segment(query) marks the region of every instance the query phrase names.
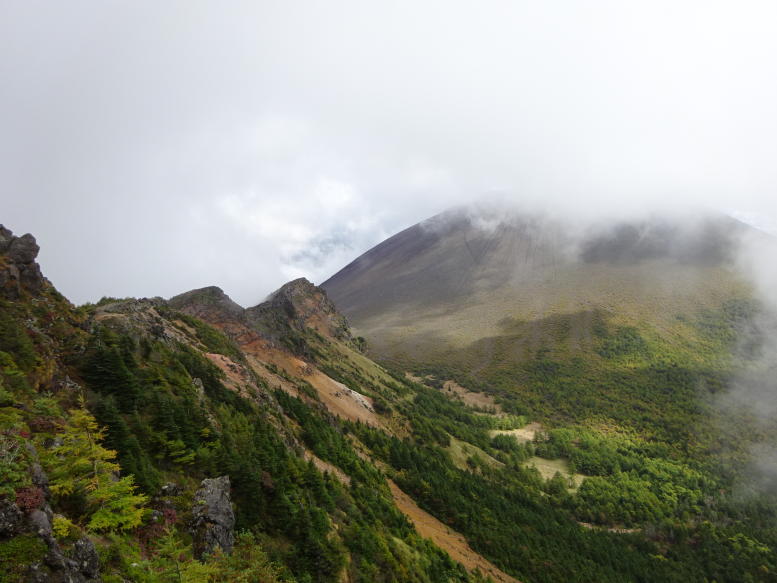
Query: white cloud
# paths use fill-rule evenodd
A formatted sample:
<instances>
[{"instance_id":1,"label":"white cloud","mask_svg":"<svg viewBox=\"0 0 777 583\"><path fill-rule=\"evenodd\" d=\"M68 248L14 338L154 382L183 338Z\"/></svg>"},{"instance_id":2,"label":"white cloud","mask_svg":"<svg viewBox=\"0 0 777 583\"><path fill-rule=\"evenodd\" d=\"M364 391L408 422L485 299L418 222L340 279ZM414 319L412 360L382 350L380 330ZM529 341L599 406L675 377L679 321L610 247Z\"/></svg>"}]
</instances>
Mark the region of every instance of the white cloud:
<instances>
[{"instance_id":1,"label":"white cloud","mask_svg":"<svg viewBox=\"0 0 777 583\"><path fill-rule=\"evenodd\" d=\"M65 294L79 301L110 295L170 295L196 285L219 284L245 304L255 301L295 273L321 279L387 235L454 204L493 193L580 217L679 204L745 209L777 221L777 110L777 36L777 4L754 0L738 3L693 1L636 3L609 1L543 3L521 2L323 2L145 2L98 4L77 0L66 4L13 0L0 6L0 219L16 231L33 231L41 241L43 269Z\"/></svg>"}]
</instances>

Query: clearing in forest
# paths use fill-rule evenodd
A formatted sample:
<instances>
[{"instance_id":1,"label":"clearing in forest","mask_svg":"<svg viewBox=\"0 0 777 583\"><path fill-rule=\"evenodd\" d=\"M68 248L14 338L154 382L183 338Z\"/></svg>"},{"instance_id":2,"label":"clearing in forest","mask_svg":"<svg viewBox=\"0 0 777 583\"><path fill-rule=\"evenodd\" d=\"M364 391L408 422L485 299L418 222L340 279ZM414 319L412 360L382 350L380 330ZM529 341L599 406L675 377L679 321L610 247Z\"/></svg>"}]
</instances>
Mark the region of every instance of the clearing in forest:
<instances>
[{"instance_id":1,"label":"clearing in forest","mask_svg":"<svg viewBox=\"0 0 777 583\"><path fill-rule=\"evenodd\" d=\"M573 491L578 488L586 476L578 473L572 473L568 461L563 459L550 460L534 456L525 461L523 466L530 467L535 467L543 478L547 480L553 478L557 472L563 476L570 479L574 486L569 489Z\"/></svg>"}]
</instances>

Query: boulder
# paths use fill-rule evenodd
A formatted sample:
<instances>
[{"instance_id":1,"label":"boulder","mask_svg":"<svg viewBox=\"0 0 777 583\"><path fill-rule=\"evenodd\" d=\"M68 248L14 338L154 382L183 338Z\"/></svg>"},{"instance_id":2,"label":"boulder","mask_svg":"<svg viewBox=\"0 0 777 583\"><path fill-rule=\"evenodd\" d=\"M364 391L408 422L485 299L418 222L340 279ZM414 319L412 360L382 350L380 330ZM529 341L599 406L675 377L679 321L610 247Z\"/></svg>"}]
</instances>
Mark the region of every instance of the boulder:
<instances>
[{"instance_id":1,"label":"boulder","mask_svg":"<svg viewBox=\"0 0 777 583\"><path fill-rule=\"evenodd\" d=\"M40 249L34 237L30 234L26 234L20 237L14 237L11 242L8 248L7 253L9 260L18 264L29 264L35 261Z\"/></svg>"}]
</instances>

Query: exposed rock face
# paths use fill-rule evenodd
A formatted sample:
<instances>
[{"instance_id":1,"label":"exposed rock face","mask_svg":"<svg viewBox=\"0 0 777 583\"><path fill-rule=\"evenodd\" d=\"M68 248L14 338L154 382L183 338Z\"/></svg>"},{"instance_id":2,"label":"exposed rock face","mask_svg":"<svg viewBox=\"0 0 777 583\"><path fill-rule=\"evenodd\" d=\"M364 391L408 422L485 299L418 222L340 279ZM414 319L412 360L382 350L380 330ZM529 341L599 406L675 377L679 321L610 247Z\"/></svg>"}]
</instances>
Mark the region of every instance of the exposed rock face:
<instances>
[{"instance_id":1,"label":"exposed rock face","mask_svg":"<svg viewBox=\"0 0 777 583\"><path fill-rule=\"evenodd\" d=\"M195 495L195 503L192 509L192 521L190 529L193 537L193 547L195 557L201 560L219 548L225 553L231 553L234 542L234 529L235 519L231 503L230 492L230 481L228 475L212 479L204 479Z\"/></svg>"},{"instance_id":2,"label":"exposed rock face","mask_svg":"<svg viewBox=\"0 0 777 583\"><path fill-rule=\"evenodd\" d=\"M33 483L42 489L45 497L42 506L26 512L15 503L6 498L0 499L0 541L9 539L19 535L36 534L47 548L45 556L28 566L26 581L30 583L100 583L99 558L95 547L91 540L85 537L76 542L68 555L63 552L53 534L52 527L53 512L48 503L48 478L41 466L35 461L30 469ZM37 460L38 456L34 447L28 443L28 451L32 459Z\"/></svg>"},{"instance_id":3,"label":"exposed rock face","mask_svg":"<svg viewBox=\"0 0 777 583\"><path fill-rule=\"evenodd\" d=\"M17 301L24 291L36 296L43 287L46 281L41 273L39 265L35 262L39 249L34 237L28 233L18 238L8 229L0 224L0 255L4 256L0 258L0 296Z\"/></svg>"},{"instance_id":4,"label":"exposed rock face","mask_svg":"<svg viewBox=\"0 0 777 583\"><path fill-rule=\"evenodd\" d=\"M0 541L22 534L35 533L47 547L47 551L42 560L29 565L26 581L33 583L100 583L100 569L98 553L92 541L85 537L77 541L67 557L53 536L50 515L50 509L47 504L43 509L34 509L27 515L14 503L5 499L0 501Z\"/></svg>"}]
</instances>

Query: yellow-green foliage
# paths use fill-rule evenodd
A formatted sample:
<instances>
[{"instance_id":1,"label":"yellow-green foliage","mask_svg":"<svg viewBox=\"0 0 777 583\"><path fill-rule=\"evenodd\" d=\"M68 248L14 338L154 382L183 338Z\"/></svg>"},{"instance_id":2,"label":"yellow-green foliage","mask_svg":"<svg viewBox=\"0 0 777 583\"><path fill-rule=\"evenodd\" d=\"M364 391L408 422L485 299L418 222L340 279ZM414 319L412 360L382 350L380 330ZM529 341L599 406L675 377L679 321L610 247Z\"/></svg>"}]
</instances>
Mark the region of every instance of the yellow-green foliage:
<instances>
[{"instance_id":1,"label":"yellow-green foliage","mask_svg":"<svg viewBox=\"0 0 777 583\"><path fill-rule=\"evenodd\" d=\"M56 538L61 540L66 539L76 539L81 533L80 529L71 520L64 516L59 515L54 516L52 526L53 532Z\"/></svg>"},{"instance_id":2,"label":"yellow-green foliage","mask_svg":"<svg viewBox=\"0 0 777 583\"><path fill-rule=\"evenodd\" d=\"M110 535L111 546L102 551L103 579L106 583L120 583L129 579L136 583L215 583L228 581L238 583L294 583L294 578L286 573L281 574L284 570L271 562L252 534L245 532L238 534L235 547L231 555L217 553L209 557L207 562L200 562L193 558L191 546L174 528L168 528L152 547L147 556L142 556L134 542L128 535Z\"/></svg>"},{"instance_id":3,"label":"yellow-green foliage","mask_svg":"<svg viewBox=\"0 0 777 583\"><path fill-rule=\"evenodd\" d=\"M0 435L0 496L13 496L15 490L31 483L27 469L28 463L26 450L20 437L11 434L9 435ZM3 423L11 416L3 417L0 413L0 427L9 427ZM1 413L6 409L0 409Z\"/></svg>"},{"instance_id":4,"label":"yellow-green foliage","mask_svg":"<svg viewBox=\"0 0 777 583\"><path fill-rule=\"evenodd\" d=\"M75 494L84 496L86 503L86 511L89 516L88 527L93 530L108 530L133 528L141 523L143 511L142 507L148 498L136 493L132 476L115 479L120 467L114 460L117 453L100 445L104 434L92 415L84 408L71 410L69 419L61 437L62 443L50 451L44 460L49 473L51 490L54 495L63 497Z\"/></svg>"}]
</instances>

